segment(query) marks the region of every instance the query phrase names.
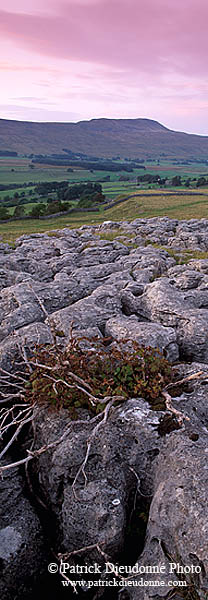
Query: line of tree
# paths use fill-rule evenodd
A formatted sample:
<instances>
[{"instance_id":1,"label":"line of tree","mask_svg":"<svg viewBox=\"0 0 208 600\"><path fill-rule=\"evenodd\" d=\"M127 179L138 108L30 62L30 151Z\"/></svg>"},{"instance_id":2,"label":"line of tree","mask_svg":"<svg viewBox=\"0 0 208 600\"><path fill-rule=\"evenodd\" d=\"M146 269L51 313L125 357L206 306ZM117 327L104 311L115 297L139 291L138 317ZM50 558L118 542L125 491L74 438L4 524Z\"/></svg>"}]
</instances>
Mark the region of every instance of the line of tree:
<instances>
[{"instance_id":1,"label":"line of tree","mask_svg":"<svg viewBox=\"0 0 208 600\"><path fill-rule=\"evenodd\" d=\"M43 203L39 203L35 205L27 215L29 217L34 218L38 218L41 216L45 216L62 212L67 212L71 207L69 203L65 202L64 203L57 201L58 202L48 203L49 204ZM0 206L0 220L8 220L14 218L12 217L19 218L23 218L26 216L25 209L23 205L19 204L15 208L13 215L10 214L6 206Z\"/></svg>"},{"instance_id":2,"label":"line of tree","mask_svg":"<svg viewBox=\"0 0 208 600\"><path fill-rule=\"evenodd\" d=\"M54 192L58 192L58 191L63 189L67 189L68 185L68 181L62 181L60 182L54 181L50 182L41 182L37 184L34 190L34 192L38 194L40 196L45 196L50 193Z\"/></svg>"},{"instance_id":3,"label":"line of tree","mask_svg":"<svg viewBox=\"0 0 208 600\"><path fill-rule=\"evenodd\" d=\"M47 204L43 203L38 203L40 204L35 205L29 213L30 218L38 218L41 216L45 216L63 212L63 213L68 211L71 207L71 205L67 202L62 203L61 201L55 201Z\"/></svg>"},{"instance_id":4,"label":"line of tree","mask_svg":"<svg viewBox=\"0 0 208 600\"><path fill-rule=\"evenodd\" d=\"M0 151L0 157L17 157L18 155L18 153L14 151L2 150L4 151Z\"/></svg>"},{"instance_id":5,"label":"line of tree","mask_svg":"<svg viewBox=\"0 0 208 600\"><path fill-rule=\"evenodd\" d=\"M90 197L96 196L97 193L102 194L102 185L99 183L95 183L87 182L89 183L84 183L76 184L72 186L66 188L60 189L57 192L58 199L61 200L67 201L80 199L84 196L92 196ZM103 198L104 200L104 195Z\"/></svg>"},{"instance_id":6,"label":"line of tree","mask_svg":"<svg viewBox=\"0 0 208 600\"><path fill-rule=\"evenodd\" d=\"M137 183L146 183L151 184L156 183L160 185L164 185L167 179L168 178L160 178L162 177L158 174L152 175L154 174L151 174L147 173L143 175L137 177Z\"/></svg>"},{"instance_id":7,"label":"line of tree","mask_svg":"<svg viewBox=\"0 0 208 600\"><path fill-rule=\"evenodd\" d=\"M0 191L14 190L19 188L26 187L26 185L24 184L0 184Z\"/></svg>"},{"instance_id":8,"label":"line of tree","mask_svg":"<svg viewBox=\"0 0 208 600\"><path fill-rule=\"evenodd\" d=\"M127 165L122 163L115 163L108 161L99 161L101 162L96 161L90 162L92 161L69 159L58 159L43 157L36 159L32 159L32 164L44 164L52 166L80 167L83 169L93 171L99 170L100 171L109 171L116 172L123 171L132 172L134 168L142 168L142 165L139 166L133 163Z\"/></svg>"}]
</instances>

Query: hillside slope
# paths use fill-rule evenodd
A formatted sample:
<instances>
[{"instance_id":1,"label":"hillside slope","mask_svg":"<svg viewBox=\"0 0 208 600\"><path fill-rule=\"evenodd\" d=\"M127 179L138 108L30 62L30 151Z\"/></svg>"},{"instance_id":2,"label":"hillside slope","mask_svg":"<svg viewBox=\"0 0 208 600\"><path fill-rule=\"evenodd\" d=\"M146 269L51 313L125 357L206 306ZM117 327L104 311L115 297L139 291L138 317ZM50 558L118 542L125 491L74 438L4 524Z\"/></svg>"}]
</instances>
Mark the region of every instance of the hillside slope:
<instances>
[{"instance_id":1,"label":"hillside slope","mask_svg":"<svg viewBox=\"0 0 208 600\"><path fill-rule=\"evenodd\" d=\"M20 153L48 153L59 152L66 148L74 152L78 151L86 154L107 157L120 155L121 157L156 158L163 155L174 158L208 158L208 137L172 131L155 121L148 119L94 119L90 121L83 121L76 123L45 123L25 122L0 119L0 150L12 150Z\"/></svg>"}]
</instances>

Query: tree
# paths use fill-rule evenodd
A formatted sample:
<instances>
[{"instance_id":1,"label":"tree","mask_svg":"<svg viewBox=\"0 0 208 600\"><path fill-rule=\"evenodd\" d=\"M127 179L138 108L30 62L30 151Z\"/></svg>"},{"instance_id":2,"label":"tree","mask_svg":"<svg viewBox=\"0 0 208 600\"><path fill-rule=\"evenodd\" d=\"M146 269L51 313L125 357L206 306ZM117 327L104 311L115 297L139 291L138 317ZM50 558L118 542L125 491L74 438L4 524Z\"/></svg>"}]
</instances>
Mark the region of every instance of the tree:
<instances>
[{"instance_id":1,"label":"tree","mask_svg":"<svg viewBox=\"0 0 208 600\"><path fill-rule=\"evenodd\" d=\"M190 187L190 184L191 180L189 177L185 182L185 187Z\"/></svg>"},{"instance_id":2,"label":"tree","mask_svg":"<svg viewBox=\"0 0 208 600\"><path fill-rule=\"evenodd\" d=\"M180 186L182 185L181 178L182 177L177 175L173 177L171 181L171 185L175 187Z\"/></svg>"},{"instance_id":3,"label":"tree","mask_svg":"<svg viewBox=\"0 0 208 600\"><path fill-rule=\"evenodd\" d=\"M47 204L45 214L54 214L67 211L69 207L69 203L67 202L62 203L62 202L57 201L55 202L51 202Z\"/></svg>"},{"instance_id":4,"label":"tree","mask_svg":"<svg viewBox=\"0 0 208 600\"><path fill-rule=\"evenodd\" d=\"M97 204L95 203L100 203L104 202L105 198L105 195L101 194L103 193L98 192L92 196L91 197L94 203Z\"/></svg>"},{"instance_id":5,"label":"tree","mask_svg":"<svg viewBox=\"0 0 208 600\"><path fill-rule=\"evenodd\" d=\"M23 205L17 205L15 208L13 215L15 217L23 217L25 214L25 210Z\"/></svg>"},{"instance_id":6,"label":"tree","mask_svg":"<svg viewBox=\"0 0 208 600\"><path fill-rule=\"evenodd\" d=\"M34 218L38 218L43 215L44 215L45 211L45 204L41 203L40 203L35 206L34 206L29 214L29 216L33 217Z\"/></svg>"},{"instance_id":7,"label":"tree","mask_svg":"<svg viewBox=\"0 0 208 600\"><path fill-rule=\"evenodd\" d=\"M206 185L207 183L207 179L206 181L205 176L204 178L203 176L199 178L196 183L196 187L200 187Z\"/></svg>"},{"instance_id":8,"label":"tree","mask_svg":"<svg viewBox=\"0 0 208 600\"><path fill-rule=\"evenodd\" d=\"M89 208L93 206L93 201L91 196L89 195L82 195L82 196L79 201L77 205L80 208Z\"/></svg>"},{"instance_id":9,"label":"tree","mask_svg":"<svg viewBox=\"0 0 208 600\"><path fill-rule=\"evenodd\" d=\"M5 220L10 218L10 215L6 207L2 206L0 206L0 220Z\"/></svg>"}]
</instances>

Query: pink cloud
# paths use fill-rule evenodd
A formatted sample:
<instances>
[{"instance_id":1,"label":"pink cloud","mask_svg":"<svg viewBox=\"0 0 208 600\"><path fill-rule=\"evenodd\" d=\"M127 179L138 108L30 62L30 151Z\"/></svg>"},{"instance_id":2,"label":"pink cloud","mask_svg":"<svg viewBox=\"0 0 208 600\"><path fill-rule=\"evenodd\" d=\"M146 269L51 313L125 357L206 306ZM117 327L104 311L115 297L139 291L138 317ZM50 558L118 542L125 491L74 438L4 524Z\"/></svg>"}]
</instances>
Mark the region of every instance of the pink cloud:
<instances>
[{"instance_id":1,"label":"pink cloud","mask_svg":"<svg viewBox=\"0 0 208 600\"><path fill-rule=\"evenodd\" d=\"M89 0L87 3L71 1L64 4L56 5L57 15L35 15L15 13L0 11L0 30L2 35L10 37L18 43L39 54L56 58L98 63L120 67L126 67L143 72L163 72L169 69L177 69L183 72L197 70L198 74L207 70L207 57L208 43L207 28L208 6L205 0L185 0L181 2L169 0L139 0L102 0L96 3Z\"/></svg>"},{"instance_id":2,"label":"pink cloud","mask_svg":"<svg viewBox=\"0 0 208 600\"><path fill-rule=\"evenodd\" d=\"M0 38L3 81L2 86L3 94L2 107L10 102L12 87L15 92L16 101L21 102L21 96L30 97L31 111L26 107L26 114L33 115L32 98L39 98L41 86L43 90L43 100L50 107L50 99L54 100L61 115L74 114L74 109L82 117L110 116L133 117L144 116L155 118L170 126L181 125L183 118L190 129L193 123L200 123L200 128L208 131L207 112L207 62L208 40L207 32L208 10L207 0L131 0L69 0L64 2L57 0L7 0L6 9L0 11ZM40 106L39 114L44 116Z\"/></svg>"}]
</instances>

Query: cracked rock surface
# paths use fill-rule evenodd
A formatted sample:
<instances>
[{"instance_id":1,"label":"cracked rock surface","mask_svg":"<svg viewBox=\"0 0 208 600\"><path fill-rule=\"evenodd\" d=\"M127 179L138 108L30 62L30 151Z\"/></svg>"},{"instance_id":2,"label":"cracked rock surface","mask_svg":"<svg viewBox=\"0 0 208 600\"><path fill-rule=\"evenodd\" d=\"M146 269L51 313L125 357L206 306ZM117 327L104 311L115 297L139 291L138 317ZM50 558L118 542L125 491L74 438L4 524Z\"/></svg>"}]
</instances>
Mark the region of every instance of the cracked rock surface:
<instances>
[{"instance_id":1,"label":"cracked rock surface","mask_svg":"<svg viewBox=\"0 0 208 600\"><path fill-rule=\"evenodd\" d=\"M146 346L158 347L173 365L177 363L178 380L200 372L200 377L193 379L186 385L176 387L172 399L173 406L187 417L181 429L172 428L163 430L162 424L167 416L166 411L153 411L142 398L133 398L111 411L108 419L93 441L85 470L86 481L81 473L73 487L76 475L85 457L88 438L92 428L87 412L83 412L83 424L69 423L66 409L55 414L44 406L35 414L35 448L53 442L69 426L68 434L57 447L41 455L32 468L36 491L52 517L53 526L45 540L44 513L30 503L20 471L9 471L1 483L4 507L1 522L0 536L3 600L30 598L32 584L35 591L37 571L44 562L44 544L48 543L57 552L68 552L96 544L116 563L141 567L165 564L164 586L125 586L113 591L115 600L145 600L170 598L169 579L181 581L181 574L169 575L169 563L200 566L200 573L185 574L186 588L174 587L174 600L206 600L208 591L207 573L208 569L207 493L208 487L207 399L208 381L208 259L204 253L208 252L208 220L179 221L165 217L118 223L108 222L98 226L84 226L77 230L65 229L43 234L24 235L17 240L15 250L4 244L0 244L0 366L12 372L22 344L28 352L34 345L52 342L51 325L61 336L62 343L67 344L72 322L75 335L106 337L114 344L121 339L128 338ZM104 558L95 548L82 553L81 564L104 563ZM89 591L79 591L80 598L109 598L105 587ZM158 579L157 573L143 576L146 581ZM25 572L18 566L27 555ZM135 575L134 580L138 582L142 575ZM5 520L6 507L10 516Z\"/></svg>"}]
</instances>

